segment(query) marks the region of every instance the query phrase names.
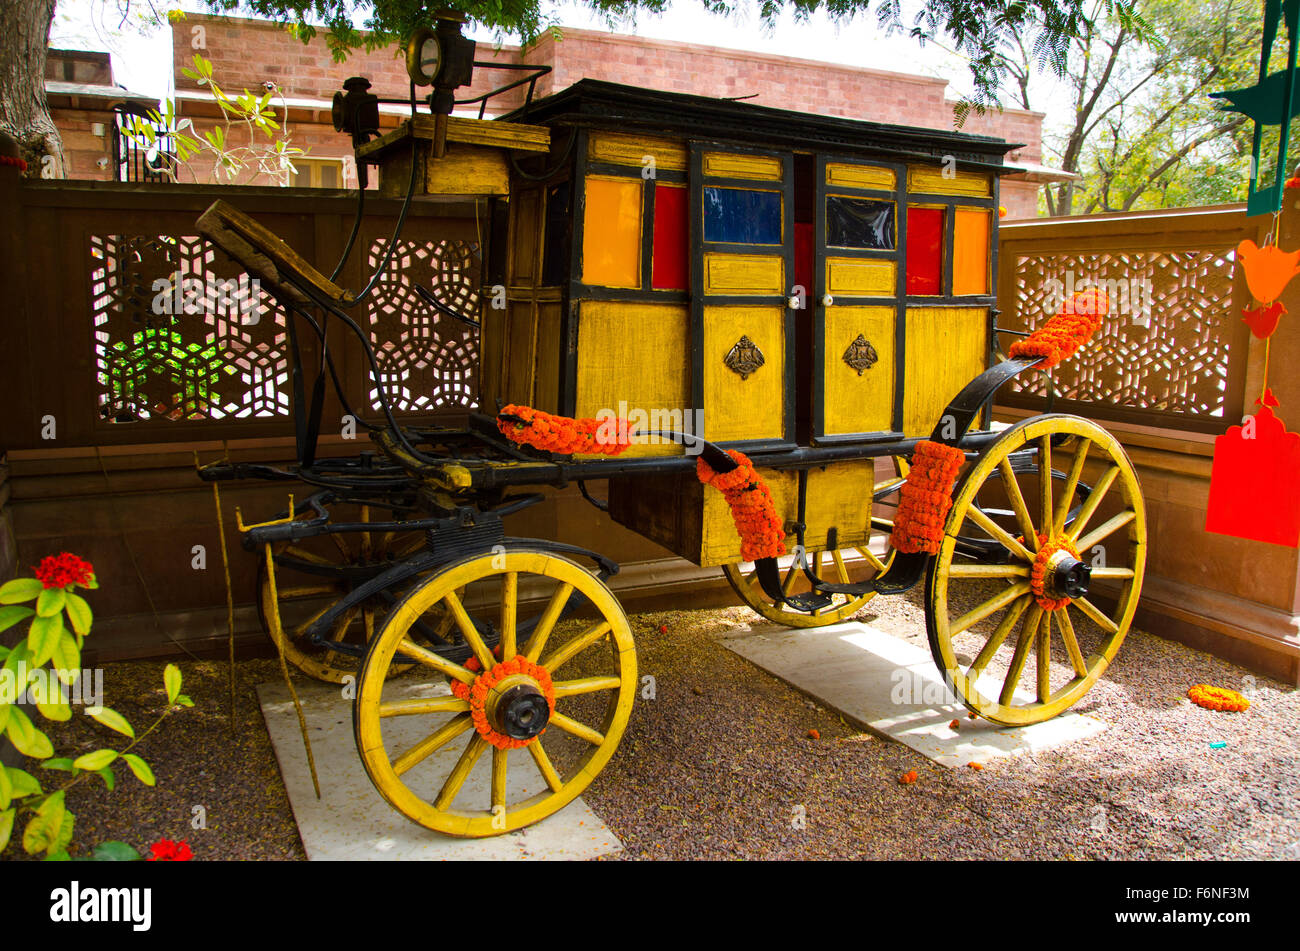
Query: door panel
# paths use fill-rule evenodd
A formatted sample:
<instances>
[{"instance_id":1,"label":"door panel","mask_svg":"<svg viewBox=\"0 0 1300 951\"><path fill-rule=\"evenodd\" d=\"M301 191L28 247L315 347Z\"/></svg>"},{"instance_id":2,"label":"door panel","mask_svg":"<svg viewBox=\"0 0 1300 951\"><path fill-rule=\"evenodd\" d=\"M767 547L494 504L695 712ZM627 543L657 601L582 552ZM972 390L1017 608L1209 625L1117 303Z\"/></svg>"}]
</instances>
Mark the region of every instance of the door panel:
<instances>
[{"instance_id":1,"label":"door panel","mask_svg":"<svg viewBox=\"0 0 1300 951\"><path fill-rule=\"evenodd\" d=\"M793 389L795 312L789 306L793 273L793 155L691 143L689 176L692 252L692 328L698 359L694 361L693 400L703 411L704 436L710 440L753 448L793 445L794 434Z\"/></svg>"}]
</instances>

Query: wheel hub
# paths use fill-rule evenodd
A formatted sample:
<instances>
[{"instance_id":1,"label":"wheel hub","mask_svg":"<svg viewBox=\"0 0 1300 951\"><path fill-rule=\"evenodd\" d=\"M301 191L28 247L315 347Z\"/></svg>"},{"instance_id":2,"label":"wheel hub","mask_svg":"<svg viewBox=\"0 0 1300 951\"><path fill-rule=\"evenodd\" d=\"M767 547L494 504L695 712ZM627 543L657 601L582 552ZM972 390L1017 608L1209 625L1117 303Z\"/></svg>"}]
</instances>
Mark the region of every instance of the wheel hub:
<instances>
[{"instance_id":1,"label":"wheel hub","mask_svg":"<svg viewBox=\"0 0 1300 951\"><path fill-rule=\"evenodd\" d=\"M1075 599L1083 597L1088 593L1092 568L1086 563L1072 556L1067 551L1058 551L1049 561L1049 587L1054 596Z\"/></svg>"},{"instance_id":2,"label":"wheel hub","mask_svg":"<svg viewBox=\"0 0 1300 951\"><path fill-rule=\"evenodd\" d=\"M524 674L507 678L492 688L485 704L489 721L495 730L515 740L526 740L534 738L544 731L549 721L550 708L544 692L533 679Z\"/></svg>"}]
</instances>

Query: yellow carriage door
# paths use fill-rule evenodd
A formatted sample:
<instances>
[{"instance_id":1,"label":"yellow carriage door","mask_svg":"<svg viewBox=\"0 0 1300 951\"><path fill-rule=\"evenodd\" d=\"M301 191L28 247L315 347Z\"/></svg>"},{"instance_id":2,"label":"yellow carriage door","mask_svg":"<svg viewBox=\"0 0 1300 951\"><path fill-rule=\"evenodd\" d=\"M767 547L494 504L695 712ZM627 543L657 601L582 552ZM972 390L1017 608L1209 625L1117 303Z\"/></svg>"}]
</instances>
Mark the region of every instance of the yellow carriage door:
<instances>
[{"instance_id":1,"label":"yellow carriage door","mask_svg":"<svg viewBox=\"0 0 1300 951\"><path fill-rule=\"evenodd\" d=\"M703 436L712 441L760 449L794 444L794 390L795 312L791 305L794 250L793 224L793 162L790 153L763 152L692 143L690 154L691 261L693 366L693 401L703 412Z\"/></svg>"},{"instance_id":2,"label":"yellow carriage door","mask_svg":"<svg viewBox=\"0 0 1300 951\"><path fill-rule=\"evenodd\" d=\"M899 220L901 169L892 165L818 156L816 168L815 268L813 358L813 439L822 444L899 434L899 391L903 382L898 366L903 270L902 224Z\"/></svg>"}]
</instances>

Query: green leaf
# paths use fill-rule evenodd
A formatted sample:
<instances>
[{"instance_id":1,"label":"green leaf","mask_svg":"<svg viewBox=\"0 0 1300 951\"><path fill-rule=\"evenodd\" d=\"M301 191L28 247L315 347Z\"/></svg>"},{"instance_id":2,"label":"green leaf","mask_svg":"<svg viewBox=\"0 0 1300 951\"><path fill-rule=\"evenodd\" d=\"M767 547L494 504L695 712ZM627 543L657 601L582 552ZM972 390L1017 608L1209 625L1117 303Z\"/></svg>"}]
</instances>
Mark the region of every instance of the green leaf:
<instances>
[{"instance_id":1,"label":"green leaf","mask_svg":"<svg viewBox=\"0 0 1300 951\"><path fill-rule=\"evenodd\" d=\"M179 705L187 707L193 707L195 702L187 695L183 694L179 694L176 698L175 702Z\"/></svg>"},{"instance_id":2,"label":"green leaf","mask_svg":"<svg viewBox=\"0 0 1300 951\"><path fill-rule=\"evenodd\" d=\"M41 715L49 720L61 722L69 720L71 716L71 711L64 693L62 683L57 679L47 679L43 678L34 682L31 688L30 693Z\"/></svg>"},{"instance_id":3,"label":"green leaf","mask_svg":"<svg viewBox=\"0 0 1300 951\"><path fill-rule=\"evenodd\" d=\"M61 634L52 662L60 680L64 683L70 685L74 684L80 675L81 654L77 639L79 635L74 635L65 630Z\"/></svg>"},{"instance_id":4,"label":"green leaf","mask_svg":"<svg viewBox=\"0 0 1300 951\"><path fill-rule=\"evenodd\" d=\"M64 630L60 613L52 616L39 616L33 620L27 639L32 656L31 665L39 668L52 658L59 644L60 635Z\"/></svg>"},{"instance_id":5,"label":"green leaf","mask_svg":"<svg viewBox=\"0 0 1300 951\"><path fill-rule=\"evenodd\" d=\"M148 786L154 786L156 782L154 774L150 766L138 755L124 752L121 756L138 780Z\"/></svg>"},{"instance_id":6,"label":"green leaf","mask_svg":"<svg viewBox=\"0 0 1300 951\"><path fill-rule=\"evenodd\" d=\"M135 731L128 721L121 715L110 708L103 707L97 708L87 708L86 712L95 720L108 727L133 739L135 738Z\"/></svg>"},{"instance_id":7,"label":"green leaf","mask_svg":"<svg viewBox=\"0 0 1300 951\"><path fill-rule=\"evenodd\" d=\"M71 772L75 769L71 758L62 757L49 759L44 761L40 764L42 768Z\"/></svg>"},{"instance_id":8,"label":"green leaf","mask_svg":"<svg viewBox=\"0 0 1300 951\"><path fill-rule=\"evenodd\" d=\"M7 582L0 587L0 604L10 605L32 600L36 598L45 590L41 582L34 578L19 578Z\"/></svg>"},{"instance_id":9,"label":"green leaf","mask_svg":"<svg viewBox=\"0 0 1300 951\"><path fill-rule=\"evenodd\" d=\"M95 771L103 780L108 790L111 791L115 788L115 774L111 768L107 766Z\"/></svg>"},{"instance_id":10,"label":"green leaf","mask_svg":"<svg viewBox=\"0 0 1300 951\"><path fill-rule=\"evenodd\" d=\"M8 845L12 832L16 811L13 809L7 809L0 813L0 851L3 851Z\"/></svg>"},{"instance_id":11,"label":"green leaf","mask_svg":"<svg viewBox=\"0 0 1300 951\"><path fill-rule=\"evenodd\" d=\"M10 716L10 711L13 705L7 701L0 703L0 736L2 736L7 728L8 723Z\"/></svg>"},{"instance_id":12,"label":"green leaf","mask_svg":"<svg viewBox=\"0 0 1300 951\"><path fill-rule=\"evenodd\" d=\"M94 590L99 588L99 584L96 577L93 573L83 587L89 590Z\"/></svg>"},{"instance_id":13,"label":"green leaf","mask_svg":"<svg viewBox=\"0 0 1300 951\"><path fill-rule=\"evenodd\" d=\"M27 825L24 831L22 845L25 852L32 854L39 852L51 852L57 849L65 812L64 793L60 790L47 797L36 810L36 814Z\"/></svg>"},{"instance_id":14,"label":"green leaf","mask_svg":"<svg viewBox=\"0 0 1300 951\"><path fill-rule=\"evenodd\" d=\"M70 861L70 856L65 848L48 854L43 861Z\"/></svg>"},{"instance_id":15,"label":"green leaf","mask_svg":"<svg viewBox=\"0 0 1300 951\"><path fill-rule=\"evenodd\" d=\"M42 760L49 758L53 752L53 747L44 733L35 727L22 709L16 706L11 708L9 723L6 730L6 734L15 747L25 755Z\"/></svg>"},{"instance_id":16,"label":"green leaf","mask_svg":"<svg viewBox=\"0 0 1300 951\"><path fill-rule=\"evenodd\" d=\"M48 851L48 858L55 858L61 854L64 859L68 858L66 850L73 838L75 823L75 815L69 811L64 810L55 839Z\"/></svg>"},{"instance_id":17,"label":"green leaf","mask_svg":"<svg viewBox=\"0 0 1300 951\"><path fill-rule=\"evenodd\" d=\"M117 840L109 840L99 844L92 850L91 859L97 861L134 861L141 860L141 856L138 851L128 844Z\"/></svg>"},{"instance_id":18,"label":"green leaf","mask_svg":"<svg viewBox=\"0 0 1300 951\"><path fill-rule=\"evenodd\" d=\"M20 605L13 605L0 608L0 631L4 631L15 624L34 614L33 609Z\"/></svg>"},{"instance_id":19,"label":"green leaf","mask_svg":"<svg viewBox=\"0 0 1300 951\"><path fill-rule=\"evenodd\" d=\"M42 617L52 617L62 611L66 600L66 594L62 588L47 588L42 590L37 599L36 613Z\"/></svg>"},{"instance_id":20,"label":"green leaf","mask_svg":"<svg viewBox=\"0 0 1300 951\"><path fill-rule=\"evenodd\" d=\"M9 779L7 769L0 767L0 809L5 809L9 808L13 795L13 790L12 785Z\"/></svg>"},{"instance_id":21,"label":"green leaf","mask_svg":"<svg viewBox=\"0 0 1300 951\"><path fill-rule=\"evenodd\" d=\"M182 684L182 675L180 669L174 664L169 663L166 667L164 673L164 682L167 694L169 704L175 703L180 691Z\"/></svg>"},{"instance_id":22,"label":"green leaf","mask_svg":"<svg viewBox=\"0 0 1300 951\"><path fill-rule=\"evenodd\" d=\"M65 607L68 613L72 628L78 633L84 635L88 633L91 627L93 619L93 614L89 605L84 598L74 593L70 592L66 594Z\"/></svg>"},{"instance_id":23,"label":"green leaf","mask_svg":"<svg viewBox=\"0 0 1300 951\"><path fill-rule=\"evenodd\" d=\"M105 767L114 761L119 755L116 750L106 749L101 749L85 754L74 760L74 767L93 772Z\"/></svg>"},{"instance_id":24,"label":"green leaf","mask_svg":"<svg viewBox=\"0 0 1300 951\"><path fill-rule=\"evenodd\" d=\"M42 790L40 783L30 774L23 770L15 767L3 767L11 784L14 798L21 798L32 795L40 794Z\"/></svg>"}]
</instances>

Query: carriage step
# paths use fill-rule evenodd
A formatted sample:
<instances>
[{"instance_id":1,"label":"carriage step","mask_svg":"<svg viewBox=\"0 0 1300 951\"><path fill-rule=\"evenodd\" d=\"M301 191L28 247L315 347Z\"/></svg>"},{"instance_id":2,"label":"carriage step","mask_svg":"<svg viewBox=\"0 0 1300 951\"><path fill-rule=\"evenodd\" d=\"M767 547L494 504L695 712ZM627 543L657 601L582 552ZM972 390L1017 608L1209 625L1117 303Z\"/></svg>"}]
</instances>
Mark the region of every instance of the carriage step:
<instances>
[{"instance_id":1,"label":"carriage step","mask_svg":"<svg viewBox=\"0 0 1300 951\"><path fill-rule=\"evenodd\" d=\"M814 592L785 596L786 604L795 610L806 613L810 613L814 611L823 609L832 605L833 599L831 595Z\"/></svg>"}]
</instances>

